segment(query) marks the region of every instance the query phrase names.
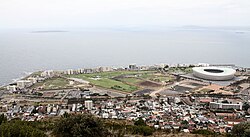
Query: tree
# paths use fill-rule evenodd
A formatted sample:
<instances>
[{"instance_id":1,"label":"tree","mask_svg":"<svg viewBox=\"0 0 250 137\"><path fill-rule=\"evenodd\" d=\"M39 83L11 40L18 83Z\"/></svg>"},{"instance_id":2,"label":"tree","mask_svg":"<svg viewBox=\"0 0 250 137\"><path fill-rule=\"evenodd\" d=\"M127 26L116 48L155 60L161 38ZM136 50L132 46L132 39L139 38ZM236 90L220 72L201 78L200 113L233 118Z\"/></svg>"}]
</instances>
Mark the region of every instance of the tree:
<instances>
[{"instance_id":1,"label":"tree","mask_svg":"<svg viewBox=\"0 0 250 137\"><path fill-rule=\"evenodd\" d=\"M245 102L242 107L243 109L243 110L247 111L250 107L250 105L246 102Z\"/></svg>"},{"instance_id":2,"label":"tree","mask_svg":"<svg viewBox=\"0 0 250 137\"><path fill-rule=\"evenodd\" d=\"M135 124L133 125L140 126L146 126L146 124L142 118L141 117L133 123Z\"/></svg>"},{"instance_id":3,"label":"tree","mask_svg":"<svg viewBox=\"0 0 250 137\"><path fill-rule=\"evenodd\" d=\"M229 103L228 100L223 100L222 103L224 103L228 104Z\"/></svg>"},{"instance_id":4,"label":"tree","mask_svg":"<svg viewBox=\"0 0 250 137\"><path fill-rule=\"evenodd\" d=\"M154 131L151 127L147 126L146 122L140 117L139 119L134 122L134 126L131 128L133 128L132 130L132 134L140 134L144 136L148 136L153 134Z\"/></svg>"},{"instance_id":5,"label":"tree","mask_svg":"<svg viewBox=\"0 0 250 137\"><path fill-rule=\"evenodd\" d=\"M237 125L234 125L232 130L232 134L235 136L242 137L250 137L250 122L244 122Z\"/></svg>"},{"instance_id":6,"label":"tree","mask_svg":"<svg viewBox=\"0 0 250 137\"><path fill-rule=\"evenodd\" d=\"M190 123L188 121L184 120L180 122L182 123L180 124L184 125L188 125Z\"/></svg>"},{"instance_id":7,"label":"tree","mask_svg":"<svg viewBox=\"0 0 250 137\"><path fill-rule=\"evenodd\" d=\"M4 124L7 120L7 119L4 114L1 114L0 117L0 126L3 122Z\"/></svg>"},{"instance_id":8,"label":"tree","mask_svg":"<svg viewBox=\"0 0 250 137\"><path fill-rule=\"evenodd\" d=\"M65 113L61 116L64 118L68 118L70 116L67 112L63 112Z\"/></svg>"},{"instance_id":9,"label":"tree","mask_svg":"<svg viewBox=\"0 0 250 137\"><path fill-rule=\"evenodd\" d=\"M88 114L82 114L80 115L70 115L67 117L61 117L61 118L55 125L53 132L54 135L58 137L66 137L70 136L75 137L101 137L110 135L108 130L100 119Z\"/></svg>"}]
</instances>

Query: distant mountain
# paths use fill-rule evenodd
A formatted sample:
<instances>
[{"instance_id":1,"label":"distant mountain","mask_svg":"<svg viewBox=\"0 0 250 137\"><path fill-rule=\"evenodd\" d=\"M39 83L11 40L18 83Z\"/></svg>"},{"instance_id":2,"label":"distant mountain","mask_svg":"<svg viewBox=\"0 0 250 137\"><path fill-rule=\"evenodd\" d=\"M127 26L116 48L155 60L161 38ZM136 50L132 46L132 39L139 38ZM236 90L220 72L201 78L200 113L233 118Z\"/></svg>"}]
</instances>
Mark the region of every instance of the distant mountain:
<instances>
[{"instance_id":1,"label":"distant mountain","mask_svg":"<svg viewBox=\"0 0 250 137\"><path fill-rule=\"evenodd\" d=\"M70 31L58 30L46 30L44 31L33 31L30 33L57 33L68 32Z\"/></svg>"}]
</instances>

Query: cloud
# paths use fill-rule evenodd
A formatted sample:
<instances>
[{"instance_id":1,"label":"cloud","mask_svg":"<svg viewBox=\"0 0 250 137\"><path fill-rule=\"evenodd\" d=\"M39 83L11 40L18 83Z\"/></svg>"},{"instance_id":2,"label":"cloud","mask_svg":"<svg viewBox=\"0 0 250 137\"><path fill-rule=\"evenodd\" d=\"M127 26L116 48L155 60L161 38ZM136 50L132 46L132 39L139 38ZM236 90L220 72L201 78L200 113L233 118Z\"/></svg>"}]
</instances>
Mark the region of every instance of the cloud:
<instances>
[{"instance_id":1,"label":"cloud","mask_svg":"<svg viewBox=\"0 0 250 137\"><path fill-rule=\"evenodd\" d=\"M194 25L217 26L247 26L250 22L250 9L248 8L250 5L250 0L195 0L1 0L0 5L0 28L4 28L47 27L106 27L125 25L137 25L141 26L148 25L155 26L160 25L165 26L172 25Z\"/></svg>"}]
</instances>

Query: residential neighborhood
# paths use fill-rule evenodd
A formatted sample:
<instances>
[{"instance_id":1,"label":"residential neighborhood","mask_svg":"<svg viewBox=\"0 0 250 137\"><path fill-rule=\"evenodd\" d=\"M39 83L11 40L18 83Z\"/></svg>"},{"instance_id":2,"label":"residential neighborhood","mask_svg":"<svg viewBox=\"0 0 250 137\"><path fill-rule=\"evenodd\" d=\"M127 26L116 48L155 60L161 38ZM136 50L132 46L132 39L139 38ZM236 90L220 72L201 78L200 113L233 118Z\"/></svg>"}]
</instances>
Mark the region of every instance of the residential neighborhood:
<instances>
[{"instance_id":1,"label":"residential neighborhood","mask_svg":"<svg viewBox=\"0 0 250 137\"><path fill-rule=\"evenodd\" d=\"M233 126L243 122L250 121L250 107L249 103L250 83L249 77L250 73L246 68L232 68L236 70L235 78L229 81L220 81L204 80L192 75L192 67L202 67L199 65L172 65L137 66L134 64L126 68L121 68L101 67L97 69L81 69L75 70L71 69L64 71L55 71L51 70L34 73L27 77L9 85L5 86L1 93L1 100L0 111L9 119L14 119L18 118L24 121L38 121L50 118L63 116L65 113L70 114L75 114L88 113L102 119L124 120L130 122L142 118L147 125L155 129L191 133L196 130L209 130L218 133L231 133ZM120 86L134 86L136 90L122 90L126 88L103 87L97 82L107 78L106 73L114 76L105 84L115 81L121 82ZM145 76L151 75L149 79ZM160 77L162 79L155 79ZM231 68L232 66L226 66ZM130 83L131 79L133 83Z\"/></svg>"}]
</instances>

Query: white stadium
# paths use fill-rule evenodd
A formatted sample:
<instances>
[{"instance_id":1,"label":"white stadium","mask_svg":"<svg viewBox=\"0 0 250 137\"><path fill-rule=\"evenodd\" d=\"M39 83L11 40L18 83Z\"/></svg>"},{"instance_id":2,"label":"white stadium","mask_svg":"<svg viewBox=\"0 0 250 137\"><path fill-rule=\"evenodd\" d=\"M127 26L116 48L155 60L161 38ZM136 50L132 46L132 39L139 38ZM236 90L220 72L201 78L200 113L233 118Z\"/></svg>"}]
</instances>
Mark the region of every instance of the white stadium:
<instances>
[{"instance_id":1,"label":"white stadium","mask_svg":"<svg viewBox=\"0 0 250 137\"><path fill-rule=\"evenodd\" d=\"M221 67L194 67L193 70L193 75L196 77L207 80L217 81L221 81L230 80L234 78L234 74L237 72L235 70L231 68Z\"/></svg>"}]
</instances>

